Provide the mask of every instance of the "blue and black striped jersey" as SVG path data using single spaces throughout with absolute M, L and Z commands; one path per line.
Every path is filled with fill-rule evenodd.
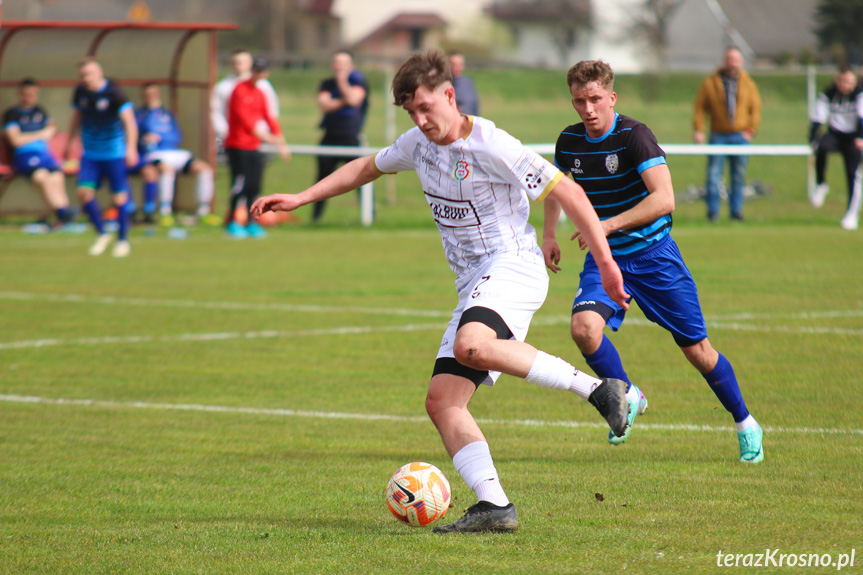
M 94 160 L 107 160 L 123 158 L 126 154 L 126 139 L 124 126 L 120 117 L 120 112 L 133 106 L 121 88 L 111 80 L 107 80 L 102 89 L 95 91 L 87 90 L 83 85 L 79 85 L 74 92 L 72 104 L 81 114 L 81 132 L 84 151 L 84 156 Z
M 646 198 L 649 193 L 640 173 L 654 166 L 666 163 L 665 155 L 652 132 L 647 126 L 628 117 L 616 113 L 612 128 L 600 138 L 589 138 L 583 123 L 567 127 L 559 136 L 555 152 L 555 163 L 563 172 L 568 173 L 582 186 L 601 220 L 609 219 L 632 208 Z M 644 249 L 666 237 L 673 225 L 670 213 L 646 225 L 611 233 L 607 238 L 613 255 L 629 255 Z
M 51 120 L 50 116 L 41 106 L 37 105 L 29 108 L 18 106 L 11 108 L 4 113 L 3 124 L 3 130 L 7 129 L 12 126 L 17 126 L 22 134 L 30 133 L 39 131 L 47 127 Z M 14 153 L 29 153 L 34 152 L 47 153 L 49 149 L 48 141 L 40 139 L 25 144 L 16 149 Z

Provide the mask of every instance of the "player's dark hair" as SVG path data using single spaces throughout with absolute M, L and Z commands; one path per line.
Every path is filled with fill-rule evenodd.
M 30 77 L 24 77 L 20 82 L 18 87 L 23 88 L 33 86 L 39 87 L 38 81 L 34 78 Z
M 423 53 L 417 53 L 411 56 L 398 70 L 392 82 L 392 89 L 395 105 L 402 106 L 410 102 L 419 86 L 424 86 L 430 90 L 434 90 L 445 83 L 452 82 L 452 77 L 448 58 L 439 50 L 433 49 Z
M 601 60 L 591 60 L 589 61 L 580 61 L 569 69 L 567 73 L 567 83 L 570 88 L 574 85 L 584 86 L 591 82 L 595 82 L 605 89 L 613 89 L 614 75 L 612 68 L 609 64 Z
M 849 73 L 855 74 L 854 70 L 851 66 L 847 65 L 843 65 L 838 68 L 837 74 L 838 72 L 838 75 L 843 75 Z

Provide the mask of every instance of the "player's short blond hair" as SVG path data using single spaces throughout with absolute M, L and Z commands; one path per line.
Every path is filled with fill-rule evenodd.
M 573 85 L 584 86 L 591 82 L 595 82 L 600 86 L 609 90 L 613 89 L 614 77 L 614 72 L 609 64 L 601 60 L 587 60 L 579 62 L 571 67 L 567 73 L 567 82 L 570 89 Z
M 410 102 L 419 86 L 424 86 L 430 90 L 434 90 L 445 83 L 452 83 L 452 78 L 449 60 L 442 51 L 433 49 L 423 53 L 414 54 L 399 68 L 392 82 L 392 88 L 395 105 L 402 106 Z

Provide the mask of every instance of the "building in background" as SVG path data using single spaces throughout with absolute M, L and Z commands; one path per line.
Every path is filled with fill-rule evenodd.
M 723 48 L 731 43 L 741 49 L 751 64 L 786 64 L 811 59 L 818 51 L 814 20 L 817 0 L 410 0 L 182 0 L 18 0 L 4 3 L 3 19 L 82 20 L 134 20 L 238 23 L 238 31 L 220 35 L 220 49 L 225 53 L 238 46 L 249 47 L 274 61 L 301 65 L 327 63 L 334 50 L 348 48 L 365 61 L 401 61 L 412 51 L 434 46 L 461 51 L 475 63 L 565 69 L 577 60 L 603 58 L 618 72 L 635 73 L 660 69 L 705 70 L 714 67 Z
M 818 41 L 814 31 L 817 0 L 683 0 L 669 22 L 668 47 L 668 67 L 673 70 L 709 70 L 718 66 L 725 47 L 732 45 L 738 47 L 751 65 L 771 65 L 798 62 L 806 63 L 819 52 Z
M 365 60 L 391 61 L 404 59 L 405 55 L 417 51 L 422 51 L 433 47 L 437 47 L 446 42 L 445 31 L 448 23 L 436 13 L 398 13 L 373 31 L 367 36 L 360 39 L 350 47 L 356 56 Z

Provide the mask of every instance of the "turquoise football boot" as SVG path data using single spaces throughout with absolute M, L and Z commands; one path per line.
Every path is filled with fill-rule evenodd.
M 608 437 L 608 442 L 613 445 L 620 445 L 624 443 L 631 434 L 634 422 L 638 414 L 643 413 L 647 406 L 647 400 L 643 393 L 633 384 L 630 387 L 636 391 L 636 399 L 628 401 L 629 405 L 628 424 L 623 435 L 619 437 L 613 431 L 609 430 Z
M 740 462 L 749 463 L 760 463 L 763 459 L 764 455 L 762 443 L 763 435 L 762 429 L 758 423 L 741 432 L 738 433 L 739 446 L 740 450 Z

